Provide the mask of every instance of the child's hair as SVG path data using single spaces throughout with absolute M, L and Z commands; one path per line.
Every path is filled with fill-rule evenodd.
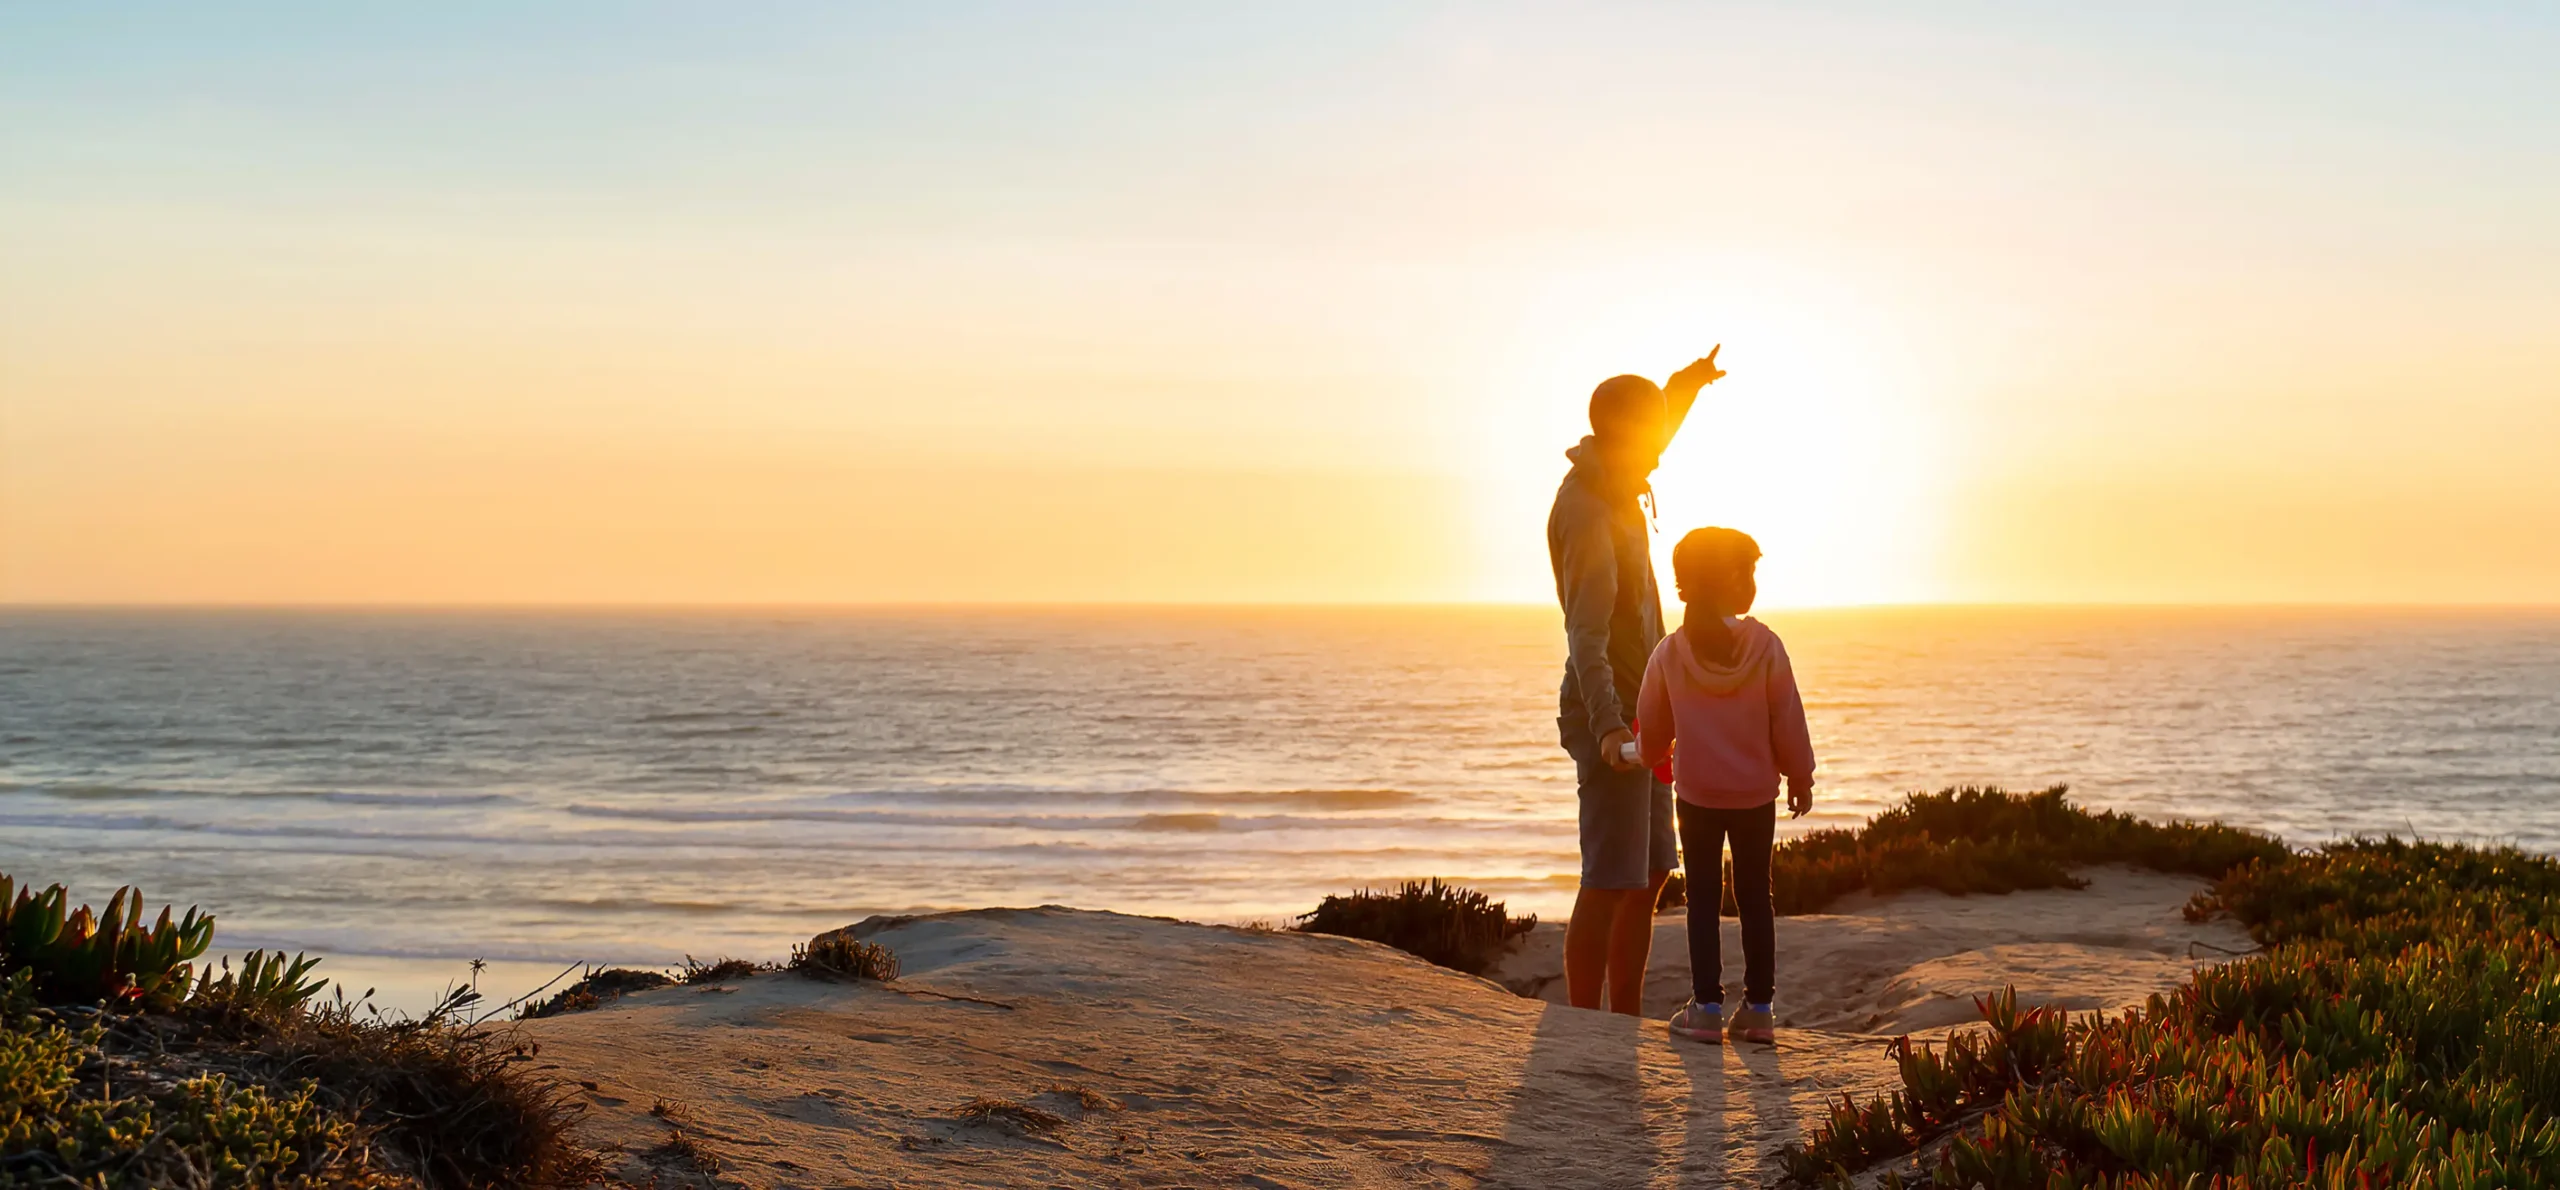
M 1683 602 L 1691 602 L 1710 591 L 1722 581 L 1722 576 L 1747 563 L 1755 562 L 1763 555 L 1757 542 L 1747 534 L 1730 528 L 1706 527 L 1691 531 L 1676 544 L 1672 558 L 1675 580 Z

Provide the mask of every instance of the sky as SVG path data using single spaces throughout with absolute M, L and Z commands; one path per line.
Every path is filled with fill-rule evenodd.
M 2560 9 L 2549 5 L 1556 4 L 16 5 L 0 11 L 0 603 L 563 603 L 1548 600 L 1543 521 L 1593 384 L 1621 371 L 1662 377 L 1719 344 L 1726 369 L 1656 476 L 1662 554 L 1687 527 L 1730 524 L 1762 541 L 1764 602 L 2560 602 L 2560 80 Z

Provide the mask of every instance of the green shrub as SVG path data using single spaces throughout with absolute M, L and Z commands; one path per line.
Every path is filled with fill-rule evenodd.
M 1816 830 L 1776 845 L 1771 873 L 1774 899 L 1779 914 L 1817 913 L 1853 890 L 1884 894 L 1927 887 L 1955 895 L 2083 886 L 2072 870 L 2094 864 L 2123 864 L 2214 879 L 2253 861 L 2274 862 L 2286 852 L 2272 836 L 2213 823 L 2173 822 L 2159 825 L 2113 811 L 2093 813 L 2070 803 L 2064 785 L 2033 794 L 2011 794 L 1995 788 L 1955 787 L 1935 794 L 1914 794 L 1858 829 Z M 1728 893 L 1722 911 L 1735 912 Z
M 686 955 L 678 978 L 683 984 L 694 985 L 719 982 L 773 969 L 772 965 L 735 958 L 720 958 L 705 963 Z
M 808 944 L 794 947 L 788 969 L 809 977 L 828 979 L 885 981 L 896 980 L 900 972 L 899 962 L 893 951 L 884 945 L 858 940 L 846 931 L 838 930 L 816 936 Z
M 1502 903 L 1490 901 L 1482 892 L 1450 885 L 1436 878 L 1427 882 L 1409 881 L 1390 891 L 1365 890 L 1347 895 L 1327 896 L 1316 910 L 1299 918 L 1295 931 L 1337 935 L 1384 943 L 1441 966 L 1472 974 L 1483 974 L 1517 938 L 1535 928 L 1535 915 L 1511 919 Z
M 531 1073 L 526 1050 L 457 1016 L 474 994 L 460 993 L 422 1020 L 387 1019 L 345 999 L 315 1006 L 317 960 L 258 951 L 189 980 L 191 966 L 211 942 L 212 918 L 196 911 L 143 926 L 138 893 L 120 889 L 104 913 L 73 909 L 60 885 L 32 894 L 0 881 L 0 1085 L 0 1186 L 159 1187 L 296 1185 L 473 1187 L 584 1185 L 601 1170 L 596 1157 L 568 1139 L 574 1111 L 559 1084 Z
M 477 1027 L 455 1013 L 473 998 L 463 992 L 421 1019 L 386 1019 L 344 999 L 290 1012 L 183 1013 L 162 1025 L 162 1044 L 271 1082 L 306 1078 L 325 1107 L 367 1129 L 374 1164 L 437 1187 L 538 1187 L 586 1185 L 599 1171 L 598 1160 L 569 1135 L 578 1111 L 568 1086 L 534 1071 L 533 1048 L 504 1031 Z
M 626 968 L 594 970 L 547 1000 L 525 1006 L 519 1013 L 519 1019 L 531 1019 L 593 1009 L 629 993 L 675 984 L 677 979 L 658 972 Z
M 2218 824 L 2182 822 L 2155 824 L 2115 812 L 2090 812 L 2068 802 L 2067 787 L 2056 786 L 2035 794 L 2014 795 L 1995 788 L 1955 787 L 1933 794 L 1915 793 L 1858 829 L 1824 828 L 1778 843 L 1773 850 L 1771 879 L 1775 909 L 1781 915 L 1819 913 L 1850 892 L 1885 894 L 1927 887 L 1957 896 L 2085 886 L 2074 869 L 2097 864 L 2122 864 L 2213 879 L 2254 860 L 2281 859 L 2285 849 L 2274 837 Z M 1657 913 L 1690 904 L 1694 890 L 1686 872 L 1674 872 L 1657 901 Z M 1715 885 L 1722 916 L 1737 914 L 1725 860 Z
M 279 1084 L 244 1083 L 222 1072 L 193 1072 L 167 1079 L 123 1077 L 110 1084 L 118 1039 L 99 1018 L 74 1022 L 38 1005 L 30 969 L 20 967 L 0 989 L 0 1186 L 268 1186 L 308 1180 L 373 1186 L 360 1160 L 369 1130 L 324 1106 L 309 1080 Z
M 2515 851 L 2388 841 L 2356 841 L 2235 868 L 2194 909 L 2230 912 L 2272 950 L 2250 959 L 2198 972 L 2186 986 L 2122 1016 L 2070 1021 L 1993 1006 L 1986 1032 L 1960 1035 L 1938 1051 L 1899 1042 L 1903 1089 L 1863 1106 L 1846 1101 L 1786 1159 L 1795 1183 L 1843 1186 L 1855 1170 L 1947 1137 L 1930 1176 L 1936 1185 L 2018 1190 L 2072 1187 L 2524 1187 L 2560 1185 L 2560 860 Z
M 1654 910 L 1657 914 L 1686 907 L 1689 889 L 1686 873 L 1682 871 L 1674 871 L 1667 877 L 1657 898 Z

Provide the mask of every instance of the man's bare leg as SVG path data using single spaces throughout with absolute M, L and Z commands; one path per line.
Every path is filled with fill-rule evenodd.
M 1668 872 L 1656 875 L 1648 889 L 1622 891 L 1623 899 L 1612 923 L 1608 961 L 1607 997 L 1611 1012 L 1641 1017 L 1643 989 L 1653 931 L 1653 908 L 1659 901 L 1661 890 L 1667 880 Z
M 1598 1009 L 1601 1005 L 1604 978 L 1608 969 L 1617 906 L 1628 890 L 1582 888 L 1579 892 L 1565 932 L 1564 960 L 1568 999 L 1574 1007 Z
M 1574 1007 L 1601 1008 L 1605 981 L 1609 1011 L 1641 1016 L 1642 990 L 1652 934 L 1652 911 L 1668 873 L 1663 874 L 1647 889 L 1582 889 L 1578 895 L 1565 937 L 1565 966 L 1568 1000 Z

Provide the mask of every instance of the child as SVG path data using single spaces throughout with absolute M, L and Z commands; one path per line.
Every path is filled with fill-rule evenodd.
M 1681 852 L 1690 875 L 1688 929 L 1694 993 L 1668 1025 L 1674 1035 L 1718 1044 L 1723 1036 L 1719 859 L 1728 839 L 1733 851 L 1733 893 L 1740 912 L 1745 974 L 1744 1008 L 1730 1021 L 1730 1035 L 1743 1041 L 1774 1042 L 1774 922 L 1770 877 L 1777 797 L 1783 776 L 1791 815 L 1800 817 L 1811 809 L 1814 759 L 1800 694 L 1785 650 L 1772 630 L 1745 616 L 1756 598 L 1757 543 L 1731 528 L 1702 528 L 1688 534 L 1674 547 L 1673 570 L 1684 609 L 1683 625 L 1653 650 L 1642 682 L 1638 704 L 1639 748 L 1644 766 L 1673 762 Z

